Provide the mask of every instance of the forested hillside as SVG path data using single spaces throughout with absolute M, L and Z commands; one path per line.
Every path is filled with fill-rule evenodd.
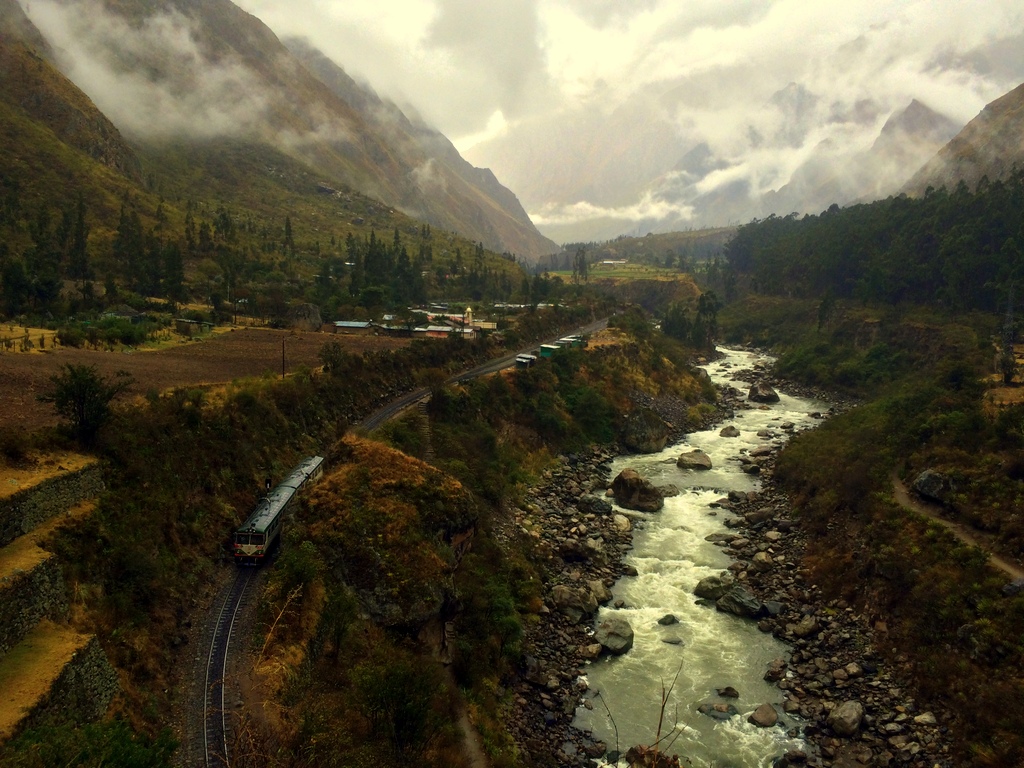
M 725 250 L 731 267 L 750 279 L 752 287 L 764 294 L 810 298 L 826 295 L 895 305 L 901 302 L 932 303 L 957 311 L 972 309 L 990 311 L 1004 310 L 1010 285 L 1024 277 L 1024 254 L 1021 250 L 1024 209 L 1024 172 L 1018 170 L 1005 181 L 982 181 L 973 192 L 962 182 L 952 190 L 933 190 L 919 200 L 902 195 L 871 204 L 840 209 L 837 205 L 818 216 L 773 217 L 741 226 Z
M 789 380 L 854 394 L 862 404 L 795 440 L 778 461 L 777 476 L 796 499 L 799 513 L 814 535 L 805 565 L 831 597 L 848 601 L 884 627 L 877 640 L 894 663 L 904 664 L 915 679 L 920 702 L 937 702 L 955 712 L 965 740 L 954 764 L 968 766 L 1012 766 L 1024 761 L 1024 677 L 1024 594 L 1010 572 L 987 566 L 985 553 L 897 504 L 896 483 L 901 481 L 939 509 L 941 518 L 961 524 L 961 533 L 1019 566 L 1024 558 L 1024 477 L 1020 459 L 1024 436 L 1017 320 L 1024 266 L 1020 246 L 1024 216 L 1024 177 L 1018 171 L 1005 181 L 981 182 L 974 192 L 961 182 L 953 191 L 933 190 L 920 199 L 901 197 L 802 218 L 772 218 L 742 226 L 726 251 L 743 297 L 725 308 L 719 317 L 726 339 L 772 346 L 779 355 L 775 374 Z

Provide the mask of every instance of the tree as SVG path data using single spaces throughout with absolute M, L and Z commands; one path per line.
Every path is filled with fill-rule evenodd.
M 52 402 L 58 414 L 68 422 L 68 428 L 72 435 L 85 445 L 93 445 L 100 429 L 109 419 L 111 401 L 131 385 L 132 379 L 125 371 L 118 372 L 116 382 L 102 378 L 95 366 L 64 364 L 60 373 L 50 377 L 54 388 L 38 397 L 42 402 Z
M 585 248 L 581 247 L 577 251 L 573 259 L 572 282 L 577 286 L 581 282 L 588 283 L 588 266 Z

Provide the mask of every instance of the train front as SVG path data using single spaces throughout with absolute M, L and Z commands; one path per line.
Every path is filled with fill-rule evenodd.
M 264 533 L 252 530 L 239 530 L 234 533 L 233 540 L 233 555 L 237 564 L 258 564 L 263 561 L 266 548 L 266 537 Z

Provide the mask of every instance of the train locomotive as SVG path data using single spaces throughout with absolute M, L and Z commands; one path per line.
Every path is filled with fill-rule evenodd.
M 247 519 L 234 533 L 232 539 L 232 553 L 237 564 L 258 564 L 264 561 L 278 541 L 284 517 L 300 490 L 318 480 L 323 474 L 323 457 L 314 456 L 306 458 L 296 466 L 284 481 L 268 492 Z

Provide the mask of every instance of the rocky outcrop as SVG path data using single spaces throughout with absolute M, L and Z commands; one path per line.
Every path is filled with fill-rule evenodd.
M 614 480 L 611 487 L 615 500 L 619 505 L 628 509 L 645 512 L 653 512 L 661 510 L 664 504 L 664 498 L 660 491 L 649 481 L 641 477 L 636 470 L 626 468 L 619 473 Z
M 632 413 L 626 421 L 622 436 L 622 442 L 628 450 L 637 453 L 647 454 L 660 452 L 666 447 L 669 437 L 671 427 L 650 408 L 640 408 Z
M 948 499 L 951 488 L 948 478 L 944 475 L 931 469 L 926 469 L 915 478 L 912 487 L 916 493 L 926 500 L 941 504 L 945 504 Z

